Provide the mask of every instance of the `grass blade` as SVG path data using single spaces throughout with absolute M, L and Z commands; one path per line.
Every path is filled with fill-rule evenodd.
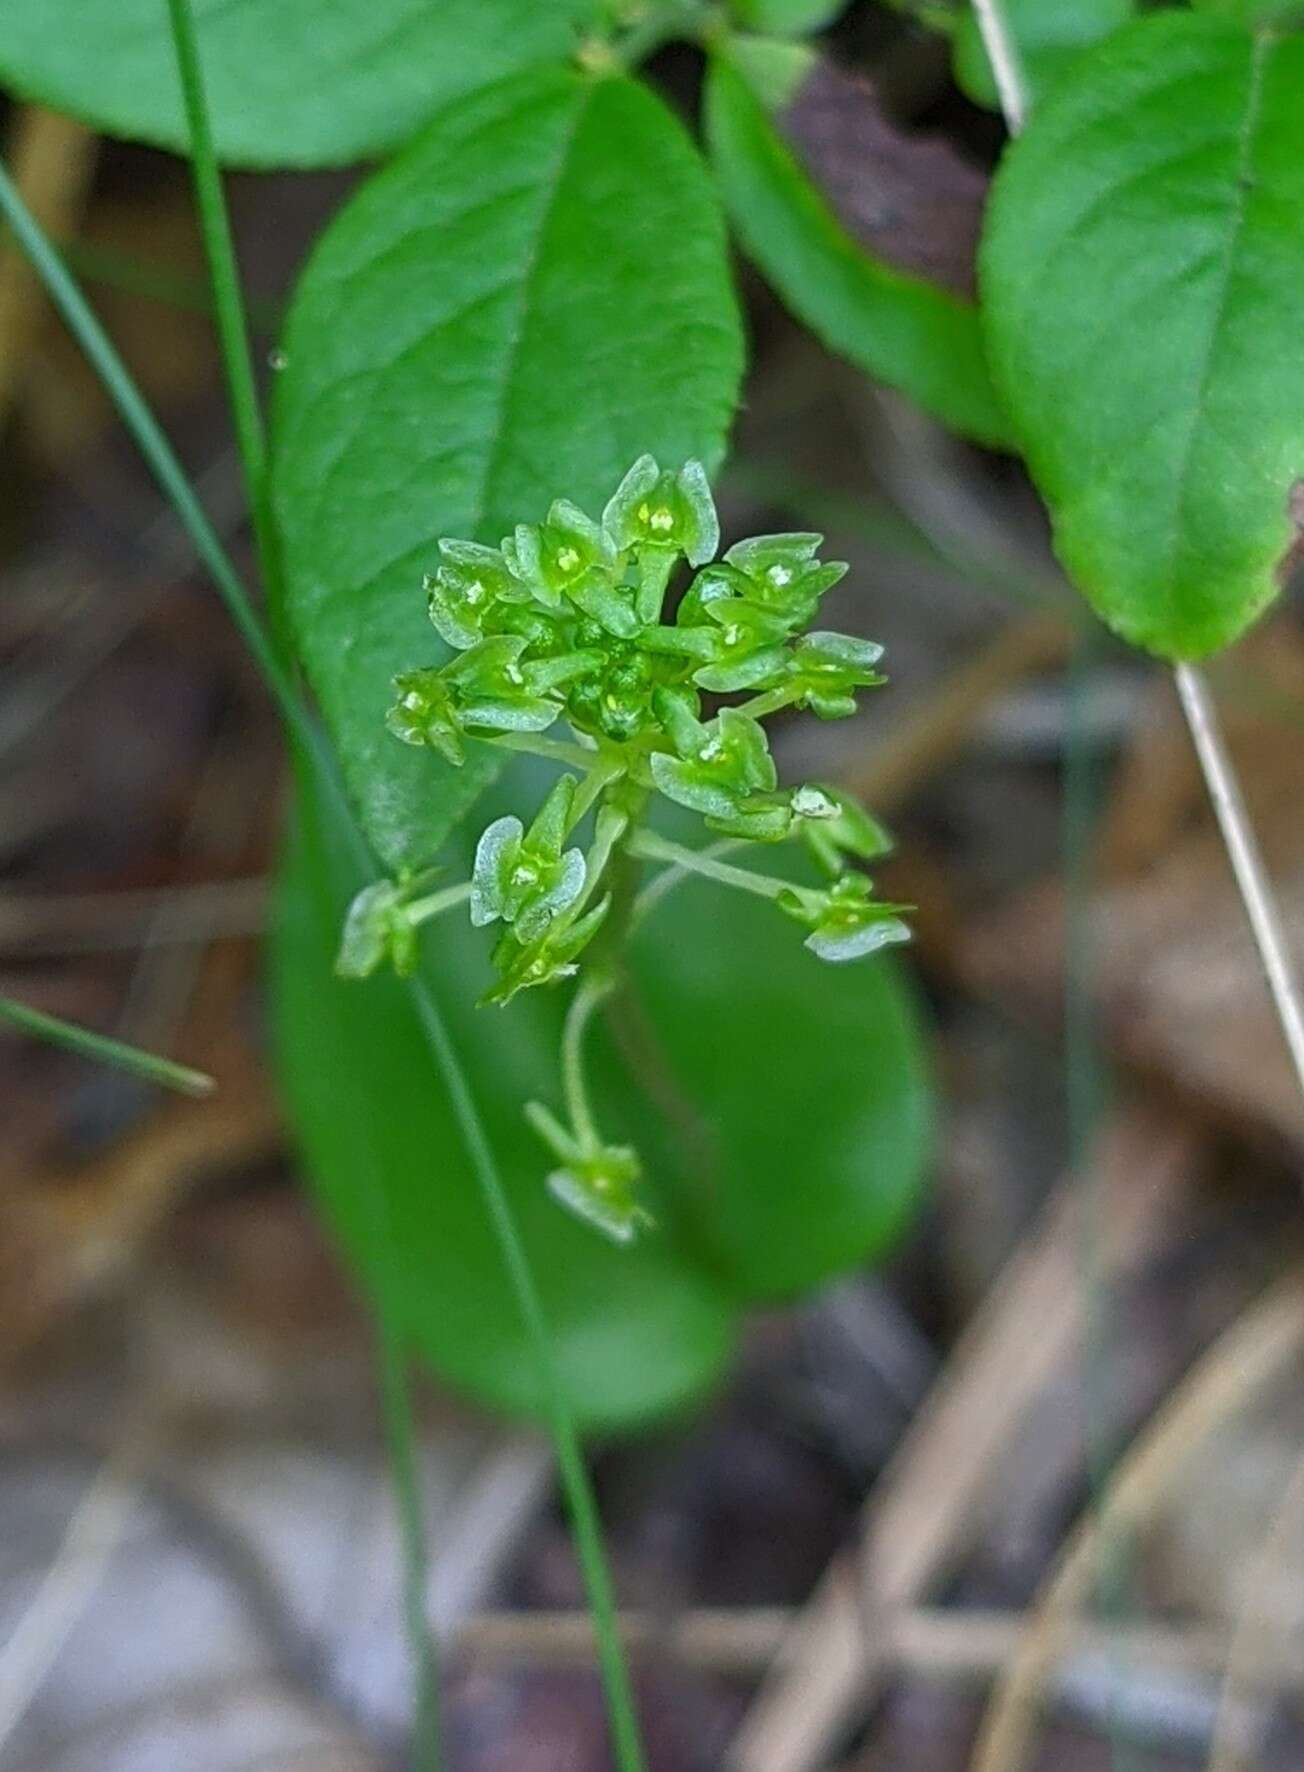
M 193 1097 L 206 1097 L 216 1088 L 215 1080 L 211 1076 L 32 1008 L 6 996 L 0 996 L 0 1020 L 53 1045 L 110 1065 L 147 1081 L 159 1084 Z

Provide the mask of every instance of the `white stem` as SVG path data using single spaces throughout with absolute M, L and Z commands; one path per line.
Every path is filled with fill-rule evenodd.
M 1000 0 L 972 0 L 973 9 L 993 76 L 1008 130 L 1012 136 L 1019 134 L 1025 124 L 1029 105 L 1029 91 L 1018 47 L 1012 35 Z
M 1176 685 L 1206 783 L 1300 1086 L 1304 1093 L 1304 1017 L 1298 984 L 1278 908 L 1239 783 L 1229 755 L 1205 677 L 1195 666 L 1186 663 L 1175 666 Z
M 1173 667 L 1176 686 L 1212 804 L 1257 947 L 1296 1076 L 1304 1094 L 1304 1017 L 1299 986 L 1273 890 L 1204 675 L 1194 666 L 1184 662 Z M 1018 135 L 1026 120 L 1029 104 L 1027 84 L 1001 0 L 971 0 L 1010 135 Z

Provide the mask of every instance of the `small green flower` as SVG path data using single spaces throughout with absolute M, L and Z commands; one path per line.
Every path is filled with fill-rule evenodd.
M 527 943 L 520 942 L 512 930 L 503 935 L 494 951 L 493 960 L 499 981 L 480 999 L 484 1003 L 507 1004 L 520 990 L 556 982 L 576 974 L 578 957 L 597 932 L 610 908 L 609 895 L 574 921 L 554 920 L 543 933 Z
M 827 889 L 792 887 L 780 894 L 777 901 L 781 908 L 811 930 L 804 944 L 821 959 L 840 963 L 873 954 L 883 948 L 910 940 L 910 932 L 900 915 L 911 907 L 874 901 L 870 881 L 859 873 L 844 873 Z
M 585 862 L 580 848 L 562 849 L 576 785 L 574 776 L 560 776 L 527 833 L 519 819 L 509 815 L 492 822 L 482 834 L 476 850 L 470 905 L 471 923 L 480 927 L 501 919 L 512 926 L 517 940 L 524 945 L 543 935 L 553 920 L 577 901 L 585 883 Z
M 561 1205 L 617 1243 L 628 1246 L 642 1229 L 653 1226 L 653 1219 L 635 1196 L 643 1172 L 636 1152 L 628 1146 L 605 1145 L 591 1155 L 577 1155 L 549 1173 L 546 1180 L 547 1189 Z
M 783 680 L 789 661 L 784 645 L 790 627 L 784 614 L 743 598 L 730 598 L 707 601 L 704 612 L 715 626 L 717 649 L 714 661 L 694 672 L 693 681 L 708 691 L 719 693 L 765 689 Z
M 708 815 L 705 820 L 707 826 L 720 834 L 746 841 L 778 843 L 790 835 L 794 822 L 792 795 L 782 793 L 753 795 L 739 801 L 730 813 L 723 815 Z
M 603 530 L 575 505 L 566 500 L 556 500 L 542 525 L 518 525 L 513 536 L 503 542 L 503 553 L 513 574 L 550 608 L 559 609 L 565 598 L 610 634 L 629 639 L 639 629 L 631 595 L 618 584 L 619 567 L 616 552 Z
M 778 780 L 763 728 L 754 720 L 734 708 L 724 708 L 709 724 L 700 723 L 682 696 L 668 689 L 656 693 L 655 704 L 678 755 L 655 751 L 649 762 L 655 784 L 666 797 L 688 808 L 720 819 L 731 816 L 743 798 L 755 793 L 773 791 Z
M 530 1102 L 525 1110 L 527 1120 L 560 1164 L 548 1175 L 546 1184 L 558 1202 L 587 1223 L 623 1245 L 631 1242 L 640 1229 L 652 1226 L 655 1221 L 634 1197 L 643 1172 L 636 1152 L 629 1147 L 604 1143 L 591 1129 L 584 1140 L 567 1128 L 540 1102 Z
M 581 666 L 560 667 L 557 659 L 521 663 L 530 642 L 521 635 L 495 635 L 478 642 L 442 668 L 405 673 L 393 680 L 398 698 L 387 717 L 388 728 L 407 743 L 432 745 L 457 766 L 464 762 L 463 732 L 478 730 L 489 732 L 542 732 L 554 723 L 561 713 L 561 702 L 548 698 L 558 676 Z
M 824 537 L 811 531 L 755 537 L 735 544 L 724 554 L 724 562 L 748 581 L 746 595 L 771 608 L 788 613 L 794 627 L 803 626 L 812 619 L 824 593 L 843 578 L 848 570 L 846 562 L 820 562 L 815 557 Z
M 875 859 L 890 851 L 894 844 L 890 834 L 854 797 L 842 790 L 809 783 L 792 794 L 792 808 L 801 836 L 824 871 L 835 878 L 843 872 L 843 857 L 849 855 L 867 861 Z
M 430 619 L 442 638 L 458 651 L 470 648 L 486 635 L 485 621 L 502 603 L 519 600 L 524 588 L 514 579 L 500 550 L 471 542 L 442 538 L 438 544 L 441 560 L 435 572 L 424 579 Z
M 856 689 L 878 685 L 887 680 L 872 668 L 882 656 L 882 647 L 872 642 L 833 632 L 815 631 L 804 636 L 795 646 L 787 669 L 787 686 L 795 705 L 811 709 L 821 720 L 847 717 L 856 711 Z
M 360 890 L 350 904 L 345 921 L 335 967 L 338 977 L 363 979 L 373 975 L 388 959 L 400 977 L 410 976 L 415 969 L 418 954 L 416 929 L 405 913 L 408 889 L 385 879 Z
M 661 470 L 650 453 L 636 461 L 605 508 L 602 526 L 615 550 L 634 552 L 640 579 L 636 613 L 643 624 L 657 621 L 672 568 L 681 554 L 693 565 L 701 565 L 713 558 L 719 543 L 719 523 L 705 470 L 699 461 L 689 461 L 677 472 Z
M 654 662 L 637 644 L 608 640 L 604 649 L 596 655 L 598 667 L 574 686 L 568 695 L 567 716 L 578 730 L 623 744 L 656 723 L 651 700 L 657 682 Z
M 692 565 L 702 565 L 713 558 L 720 541 L 719 523 L 706 473 L 700 461 L 690 460 L 679 471 L 661 470 L 652 455 L 646 453 L 633 464 L 605 508 L 602 525 L 614 548 L 623 551 L 633 547 L 669 549 L 685 556 Z
M 390 732 L 407 744 L 415 746 L 429 745 L 457 767 L 465 761 L 461 721 L 454 687 L 439 669 L 430 668 L 401 673 L 392 680 L 397 699 L 387 712 L 386 724 Z

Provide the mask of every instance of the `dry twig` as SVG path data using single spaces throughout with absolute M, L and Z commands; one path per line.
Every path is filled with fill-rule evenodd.
M 1079 1524 L 1042 1596 L 1022 1646 L 993 1697 L 972 1762 L 973 1772 L 1016 1772 L 1026 1764 L 1036 1726 L 1040 1696 L 1050 1668 L 1061 1650 L 1063 1626 L 1088 1597 L 1105 1545 L 1140 1529 L 1152 1516 L 1178 1470 L 1207 1440 L 1276 1380 L 1304 1348 L 1304 1273 L 1294 1272 L 1247 1311 L 1215 1344 L 1171 1397 L 1122 1464 L 1096 1512 Z
M 867 1505 L 858 1552 L 836 1558 L 789 1639 L 749 1714 L 729 1760 L 736 1772 L 811 1772 L 884 1683 L 893 1663 L 888 1620 L 919 1605 L 952 1568 L 984 1518 L 1015 1432 L 1031 1405 L 1079 1346 L 1083 1325 L 1080 1271 L 1084 1196 L 1095 1194 L 1108 1230 L 1111 1266 L 1127 1267 L 1153 1243 L 1198 1161 L 1194 1136 L 1185 1125 L 1151 1110 L 1132 1109 L 1103 1130 L 1094 1155 L 1098 1175 L 1065 1184 L 1000 1279 L 958 1348 Z

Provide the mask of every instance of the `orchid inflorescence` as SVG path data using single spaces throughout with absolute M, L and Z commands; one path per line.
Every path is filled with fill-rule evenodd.
M 584 1023 L 611 983 L 613 937 L 637 909 L 629 863 L 664 862 L 666 879 L 691 872 L 767 898 L 807 928 L 806 947 L 825 961 L 847 961 L 909 939 L 902 906 L 881 902 L 856 862 L 873 861 L 890 846 L 882 827 L 846 792 L 817 784 L 780 789 L 763 721 L 783 708 L 806 708 L 824 720 L 852 714 L 858 690 L 879 684 L 880 646 L 845 634 L 809 629 L 824 594 L 846 574 L 846 564 L 818 560 L 822 537 L 812 533 L 764 535 L 735 543 L 718 559 L 720 528 L 705 471 L 695 460 L 672 472 L 646 454 L 633 464 L 596 523 L 569 500 L 557 499 L 541 524 L 519 524 L 497 549 L 465 540 L 440 540 L 438 566 L 425 582 L 430 620 L 454 653 L 449 663 L 400 673 L 387 725 L 397 738 L 462 765 L 469 740 L 540 755 L 567 765 L 529 824 L 514 816 L 499 817 L 481 833 L 470 882 L 433 891 L 428 873 L 368 887 L 350 908 L 337 967 L 344 976 L 364 977 L 388 960 L 401 974 L 415 967 L 419 925 L 462 903 L 476 927 L 501 923 L 488 1002 L 505 1003 L 519 991 L 573 976 L 590 950 L 567 1030 L 572 1063 L 565 1065 L 569 1128 L 536 1103 L 529 1118 L 559 1162 L 548 1183 L 558 1200 L 619 1241 L 628 1241 L 648 1219 L 636 1196 L 640 1165 L 633 1150 L 604 1143 L 592 1123 L 577 1055 Z M 793 839 L 802 842 L 826 883 L 804 887 L 723 861 L 727 849 Z M 648 807 L 656 794 L 701 816 L 718 842 L 695 850 L 646 827 Z M 696 571 L 670 616 L 666 604 L 681 559 Z M 550 736 L 564 722 L 570 738 Z M 587 822 L 587 844 L 573 841 Z

